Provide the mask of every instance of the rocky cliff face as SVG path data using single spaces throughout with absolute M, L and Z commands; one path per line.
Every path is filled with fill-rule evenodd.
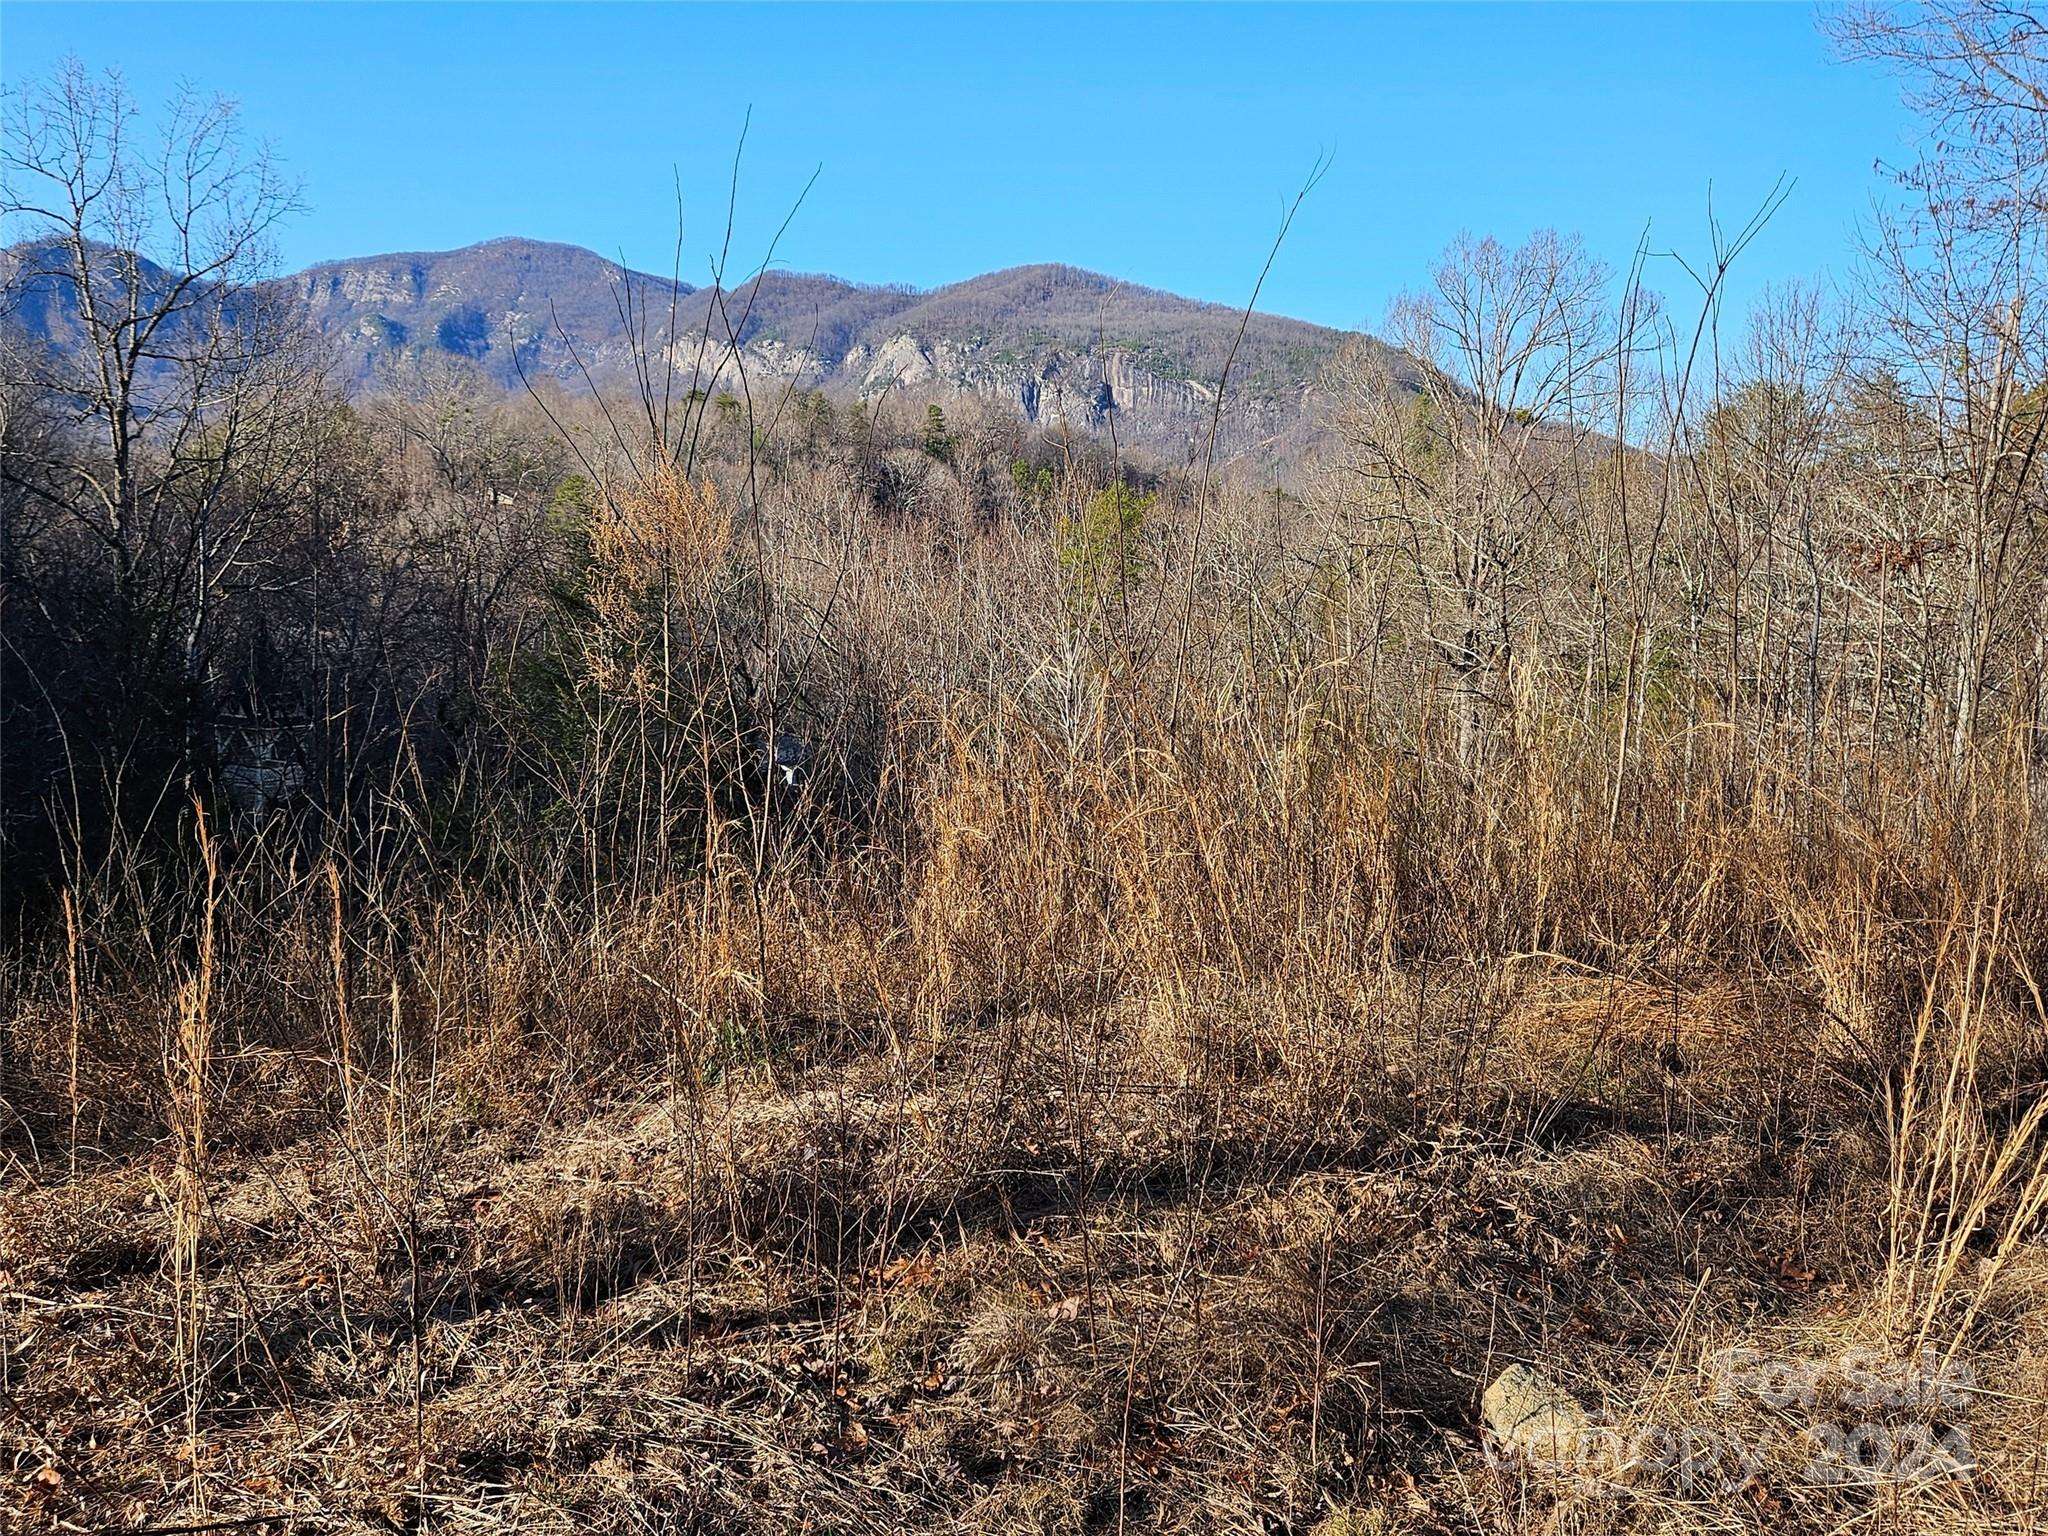
M 898 388 L 916 396 L 951 394 L 976 397 L 1013 406 L 1026 422 L 1050 431 L 1092 435 L 1115 431 L 1122 440 L 1172 461 L 1199 459 L 1214 418 L 1224 452 L 1237 452 L 1281 437 L 1300 423 L 1308 384 L 1295 395 L 1259 398 L 1233 390 L 1218 417 L 1216 385 L 1192 379 L 1164 378 L 1137 363 L 1129 351 L 1111 345 L 1091 350 L 1045 345 L 1026 356 L 995 355 L 944 339 L 929 341 L 901 332 L 874 348 L 859 344 L 844 357 L 837 372 L 861 396 L 872 399 Z
M 280 281 L 302 302 L 310 320 L 334 346 L 345 374 L 356 384 L 375 385 L 385 364 L 427 352 L 466 358 L 507 387 L 517 386 L 521 371 L 576 384 L 586 370 L 600 382 L 624 373 L 630 366 L 633 331 L 621 314 L 667 323 L 670 292 L 687 299 L 692 289 L 638 274 L 577 247 L 503 238 L 453 252 L 390 254 L 322 264 Z

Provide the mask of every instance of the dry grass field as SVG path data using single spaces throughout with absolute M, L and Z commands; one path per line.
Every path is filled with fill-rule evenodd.
M 5 971 L 13 1081 L 0 1228 L 8 1502 L 21 1529 L 531 1530 L 2026 1531 L 2048 1523 L 2048 1252 L 2043 1249 L 2048 892 L 2031 759 L 1993 742 L 1958 772 L 1851 764 L 1852 804 L 1705 729 L 1645 747 L 1616 797 L 1611 730 L 1532 730 L 1467 774 L 1437 752 L 1426 710 L 1408 748 L 1366 727 L 1358 668 L 1234 669 L 1223 630 L 1192 637 L 1204 667 L 1087 672 L 1077 712 L 1052 715 L 1045 671 L 893 700 L 862 826 L 802 787 L 728 817 L 694 815 L 690 855 L 579 884 L 570 824 L 487 878 L 429 881 L 402 833 L 351 865 L 282 835 L 184 827 L 200 846 L 175 874 L 123 862 L 67 890 L 61 919 Z M 880 528 L 840 599 L 874 625 L 872 667 L 919 673 L 955 635 L 898 616 L 977 609 L 1014 660 L 1031 631 L 993 621 L 1052 580 L 990 535 L 946 565 L 913 559 Z M 1586 1414 L 1586 1435 L 1519 1460 L 1483 1420 L 1482 1394 L 1513 1364 L 1530 1364 Z M 727 540 L 685 493 L 683 534 Z

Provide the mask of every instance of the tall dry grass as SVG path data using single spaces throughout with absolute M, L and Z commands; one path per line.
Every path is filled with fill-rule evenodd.
M 822 490 L 750 528 L 705 484 L 646 481 L 598 534 L 569 735 L 539 822 L 490 826 L 483 857 L 453 860 L 431 829 L 448 808 L 396 784 L 367 837 L 276 822 L 227 837 L 193 814 L 187 862 L 118 848 L 69 882 L 60 926 L 7 954 L 6 1426 L 13 1506 L 31 1521 L 277 1520 L 348 1526 L 1117 1529 L 2032 1529 L 2044 1510 L 2025 1463 L 2048 1384 L 2041 955 L 2048 952 L 2048 892 L 2026 739 L 1988 743 L 1961 768 L 1879 757 L 1816 785 L 1803 746 L 1674 719 L 1618 751 L 1618 723 L 1527 675 L 1514 719 L 1476 764 L 1415 667 L 1362 652 L 1322 569 L 1248 605 L 1235 556 L 1201 572 L 1196 622 L 1180 625 L 1172 539 L 1143 591 L 1079 605 L 1052 526 L 902 526 Z M 1508 1359 L 1534 1359 L 1619 1424 L 1706 1414 L 1701 1362 L 1736 1340 L 1969 1361 L 1984 1389 L 1960 1410 L 1984 1461 L 1972 1479 L 1815 1484 L 1775 1408 L 1750 1431 L 1778 1458 L 1709 1493 L 1655 1468 L 1562 1487 L 1487 1464 L 1477 1448 L 1478 1392 Z M 796 786 L 754 768 L 776 730 L 802 732 L 816 755 Z M 1252 515 L 1218 527 L 1224 555 L 1265 537 Z

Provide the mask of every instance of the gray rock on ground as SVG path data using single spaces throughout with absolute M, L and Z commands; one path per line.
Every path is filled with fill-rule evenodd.
M 1591 1417 L 1568 1392 L 1529 1366 L 1515 1363 L 1502 1372 L 1481 1396 L 1481 1418 L 1492 1444 L 1531 1466 L 1545 1466 L 1561 1472 L 1585 1471 L 1599 1438 Z

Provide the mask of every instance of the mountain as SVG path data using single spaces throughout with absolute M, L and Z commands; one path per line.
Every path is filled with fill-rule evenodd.
M 0 318 L 11 331 L 22 333 L 62 353 L 84 346 L 86 335 L 72 273 L 74 269 L 68 248 L 55 241 L 26 241 L 0 251 Z M 144 308 L 163 302 L 178 280 L 175 273 L 143 257 L 100 246 L 94 265 L 100 274 L 93 286 L 104 296 L 124 295 L 130 277 L 144 296 Z
M 460 357 L 507 389 L 547 377 L 573 390 L 629 384 L 643 348 L 661 379 L 665 351 L 675 370 L 673 389 L 737 390 L 797 387 L 871 399 L 896 392 L 915 402 L 969 395 L 1007 403 L 1037 425 L 1098 434 L 1114 426 L 1121 442 L 1172 461 L 1198 456 L 1206 439 L 1219 381 L 1242 319 L 1241 313 L 1061 265 L 1026 265 L 930 290 L 858 285 L 827 276 L 774 271 L 722 293 L 631 270 L 580 247 L 504 237 L 454 251 L 389 254 L 322 263 L 279 281 L 333 347 L 346 380 L 374 389 L 392 365 L 420 356 Z M 1353 336 L 1299 321 L 1259 313 L 1249 321 L 1233 365 L 1218 434 L 1222 453 L 1288 457 L 1309 432 L 1309 401 L 1323 367 Z M 76 334 L 58 289 L 42 278 L 37 292 L 13 310 L 29 330 L 61 346 Z M 739 337 L 739 358 L 726 345 L 729 333 Z

